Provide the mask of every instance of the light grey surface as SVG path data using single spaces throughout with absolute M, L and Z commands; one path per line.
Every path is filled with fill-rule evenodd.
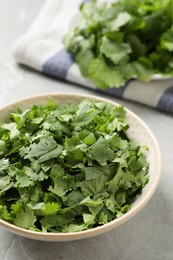
M 129 108 L 142 118 L 150 127 L 154 133 L 160 144 L 163 156 L 163 171 L 159 186 L 154 196 L 144 209 L 129 221 L 120 227 L 112 231 L 94 238 L 79 241 L 64 243 L 52 243 L 35 241 L 20 237 L 10 233 L 5 230 L 0 228 L 0 260 L 59 260 L 147 260 L 173 260 L 173 254 L 173 168 L 173 135 L 172 131 L 173 127 L 173 117 L 143 106 L 138 104 L 111 98 Z M 12 44 L 18 37 L 24 33 L 33 20 L 44 1 L 42 0 L 7 0 L 9 1 L 0 0 L 0 106 L 23 97 L 49 92 L 80 92 L 90 94 L 95 94 L 92 91 L 65 83 L 49 78 L 27 69 L 16 66 L 10 51 Z

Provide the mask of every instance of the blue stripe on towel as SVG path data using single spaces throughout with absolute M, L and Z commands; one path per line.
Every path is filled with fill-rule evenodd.
M 121 98 L 123 98 L 124 91 L 125 91 L 129 84 L 132 80 L 128 80 L 130 81 L 127 81 L 125 85 L 119 88 L 108 88 L 104 90 L 98 90 L 98 91 L 109 95 L 114 96 Z
M 171 87 L 165 91 L 159 101 L 157 105 L 157 109 L 162 110 L 166 112 L 173 112 L 173 87 Z
M 60 51 L 55 55 L 48 60 L 43 66 L 43 72 L 44 72 L 49 75 L 55 76 L 60 78 L 65 79 L 68 71 L 70 67 L 71 67 L 74 62 L 73 58 L 71 54 L 67 53 L 65 49 L 63 49 Z

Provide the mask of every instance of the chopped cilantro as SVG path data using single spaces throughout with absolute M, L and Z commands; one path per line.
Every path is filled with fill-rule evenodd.
M 66 50 L 73 53 L 75 60 L 79 67 L 82 75 L 91 79 L 99 89 L 104 89 L 111 87 L 122 87 L 130 78 L 135 78 L 142 81 L 149 81 L 154 74 L 169 75 L 173 75 L 173 7 L 172 0 L 122 0 L 99 3 L 95 0 L 91 0 L 80 5 L 81 22 L 76 27 L 71 29 L 65 36 L 63 40 Z
M 42 106 L 34 106 L 24 111 L 17 110 L 9 115 L 9 122 L 1 122 L 0 127 L 0 217 L 5 220 L 20 227 L 41 232 L 76 232 L 102 225 L 126 213 L 131 207 L 131 202 L 146 184 L 149 178 L 148 173 L 149 164 L 145 157 L 147 147 L 138 145 L 134 140 L 130 140 L 127 134 L 126 113 L 124 107 L 106 103 L 84 100 L 78 104 L 72 104 L 61 106 L 52 102 Z M 118 20 L 114 24 L 121 24 Z

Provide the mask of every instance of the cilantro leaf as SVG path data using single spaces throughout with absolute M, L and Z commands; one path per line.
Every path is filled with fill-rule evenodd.
M 66 225 L 69 223 L 72 223 L 74 219 L 74 215 L 72 212 L 68 212 L 62 215 L 60 214 L 58 214 L 55 216 L 46 216 L 42 218 L 40 222 L 41 222 L 43 229 L 43 231 L 48 231 L 52 229 L 53 228 L 55 228 L 56 232 L 58 231 L 62 231 L 65 232 L 65 231 L 61 229 L 67 226 Z M 66 232 L 68 232 L 67 230 Z
M 62 153 L 63 147 L 60 145 L 59 144 L 57 148 L 56 146 L 56 148 L 41 156 L 40 157 L 38 160 L 39 163 L 42 163 L 51 159 L 56 158 Z
M 2 158 L 1 160 L 0 158 L 0 176 L 6 175 L 8 170 L 9 170 L 9 159 Z
M 100 177 L 101 177 L 101 176 L 103 173 L 101 171 L 94 167 L 85 167 L 84 171 L 85 171 L 86 180 L 89 180 L 94 179 Z
M 34 182 L 33 181 L 29 179 L 27 175 L 20 175 L 22 176 L 18 176 L 15 184 L 14 185 L 15 188 L 19 187 L 17 188 L 22 188 L 30 186 L 34 186 Z
M 2 190 L 10 183 L 11 177 L 7 175 L 8 176 L 1 177 L 0 180 L 0 190 Z
M 86 77 L 88 76 L 88 70 L 91 59 L 92 61 L 95 57 L 94 54 L 91 49 L 86 49 L 83 47 L 76 55 L 75 57 L 76 61 L 78 64 L 80 68 L 80 70 L 83 76 Z
M 35 227 L 36 216 L 34 214 L 32 210 L 26 207 L 25 208 L 21 210 L 21 211 L 16 214 L 16 217 L 14 221 L 14 224 L 20 227 L 31 229 Z
M 107 177 L 103 175 L 102 177 L 101 175 L 101 177 L 90 180 L 85 180 L 80 183 L 79 184 L 83 193 L 87 195 L 91 195 L 92 196 L 105 190 L 106 188 L 105 183 L 106 183 L 108 179 Z
M 3 128 L 9 130 L 10 134 L 10 139 L 14 139 L 17 135 L 18 137 L 19 131 L 17 128 L 17 127 L 16 123 L 13 122 L 9 124 L 5 124 L 4 123 Z
M 3 205 L 0 205 L 0 214 L 1 218 L 7 221 L 11 221 L 11 216 L 7 209 L 7 206 Z
M 25 160 L 27 158 L 36 157 L 38 158 L 46 154 L 51 151 L 57 147 L 57 143 L 54 140 L 52 136 L 47 136 L 43 138 L 38 144 L 34 144 L 32 145 L 30 150 L 28 154 L 25 156 Z
M 106 62 L 102 56 L 92 60 L 90 63 L 89 72 L 89 76 L 93 81 L 96 85 L 102 89 L 105 89 L 109 87 L 113 87 L 115 86 L 120 87 L 124 85 L 125 81 L 125 80 L 123 77 L 123 76 L 118 68 L 115 69 L 113 66 L 108 66 L 106 63 Z
M 117 43 L 108 39 L 109 38 L 103 37 L 102 39 L 102 43 L 100 47 L 100 49 L 101 53 L 105 55 L 106 57 L 110 58 L 111 61 L 115 64 L 121 63 L 123 62 L 127 62 L 128 58 L 129 60 L 129 55 L 127 54 L 131 53 L 131 49 L 129 44 L 123 43 Z
M 131 19 L 131 15 L 129 13 L 125 12 L 120 12 L 122 13 L 119 13 L 117 17 L 111 22 L 111 27 L 110 25 L 111 30 L 119 30 L 120 28 L 121 27 L 128 23 Z
M 61 208 L 59 204 L 55 202 L 53 202 L 41 203 L 43 202 L 39 203 L 33 206 L 31 204 L 31 206 L 29 205 L 30 208 L 38 215 L 43 216 L 56 215 L 56 214 L 60 209 Z
M 168 50 L 168 51 L 172 52 L 173 50 L 173 44 L 172 40 L 173 36 L 173 27 L 170 29 L 162 35 L 161 42 L 161 47 Z
M 127 76 L 128 78 L 130 75 L 130 78 L 137 78 L 142 81 L 146 81 L 150 80 L 150 78 L 153 72 L 152 73 L 153 67 L 152 69 L 152 64 L 147 58 L 143 57 L 142 57 L 138 59 L 139 60 L 126 64 L 128 65 L 124 68 L 123 69 Z
M 83 213 L 83 218 L 85 225 L 89 226 L 94 224 L 95 222 L 95 216 L 91 214 Z
M 96 143 L 89 147 L 88 151 L 88 155 L 95 159 L 99 164 L 103 166 L 106 165 L 107 161 L 111 161 L 114 157 L 114 152 L 109 146 L 109 141 L 105 139 L 100 138 Z
M 69 225 L 62 230 L 62 232 L 66 233 L 71 232 L 77 232 L 87 229 L 87 228 L 86 224 L 71 224 Z

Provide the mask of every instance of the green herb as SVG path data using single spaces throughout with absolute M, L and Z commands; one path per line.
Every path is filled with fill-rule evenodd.
M 146 147 L 141 147 L 133 140 L 129 140 L 127 133 L 128 126 L 125 121 L 126 115 L 124 107 L 102 102 L 96 102 L 84 100 L 80 103 L 61 106 L 50 101 L 46 106 L 35 106 L 23 112 L 18 109 L 10 115 L 9 122 L 0 124 L 0 217 L 13 224 L 31 230 L 49 232 L 75 232 L 95 227 L 107 223 L 124 214 L 131 208 L 131 203 L 149 180 L 148 169 L 149 165 L 145 157 Z
M 105 89 L 109 87 L 122 87 L 130 78 L 135 78 L 142 81 L 149 81 L 154 74 L 169 75 L 173 75 L 173 5 L 172 0 L 119 0 L 112 3 L 99 4 L 96 0 L 92 0 L 87 3 L 81 4 L 80 8 L 81 18 L 81 22 L 64 37 L 64 43 L 68 52 L 74 53 L 75 60 L 78 65 L 83 76 L 91 79 L 98 88 Z

